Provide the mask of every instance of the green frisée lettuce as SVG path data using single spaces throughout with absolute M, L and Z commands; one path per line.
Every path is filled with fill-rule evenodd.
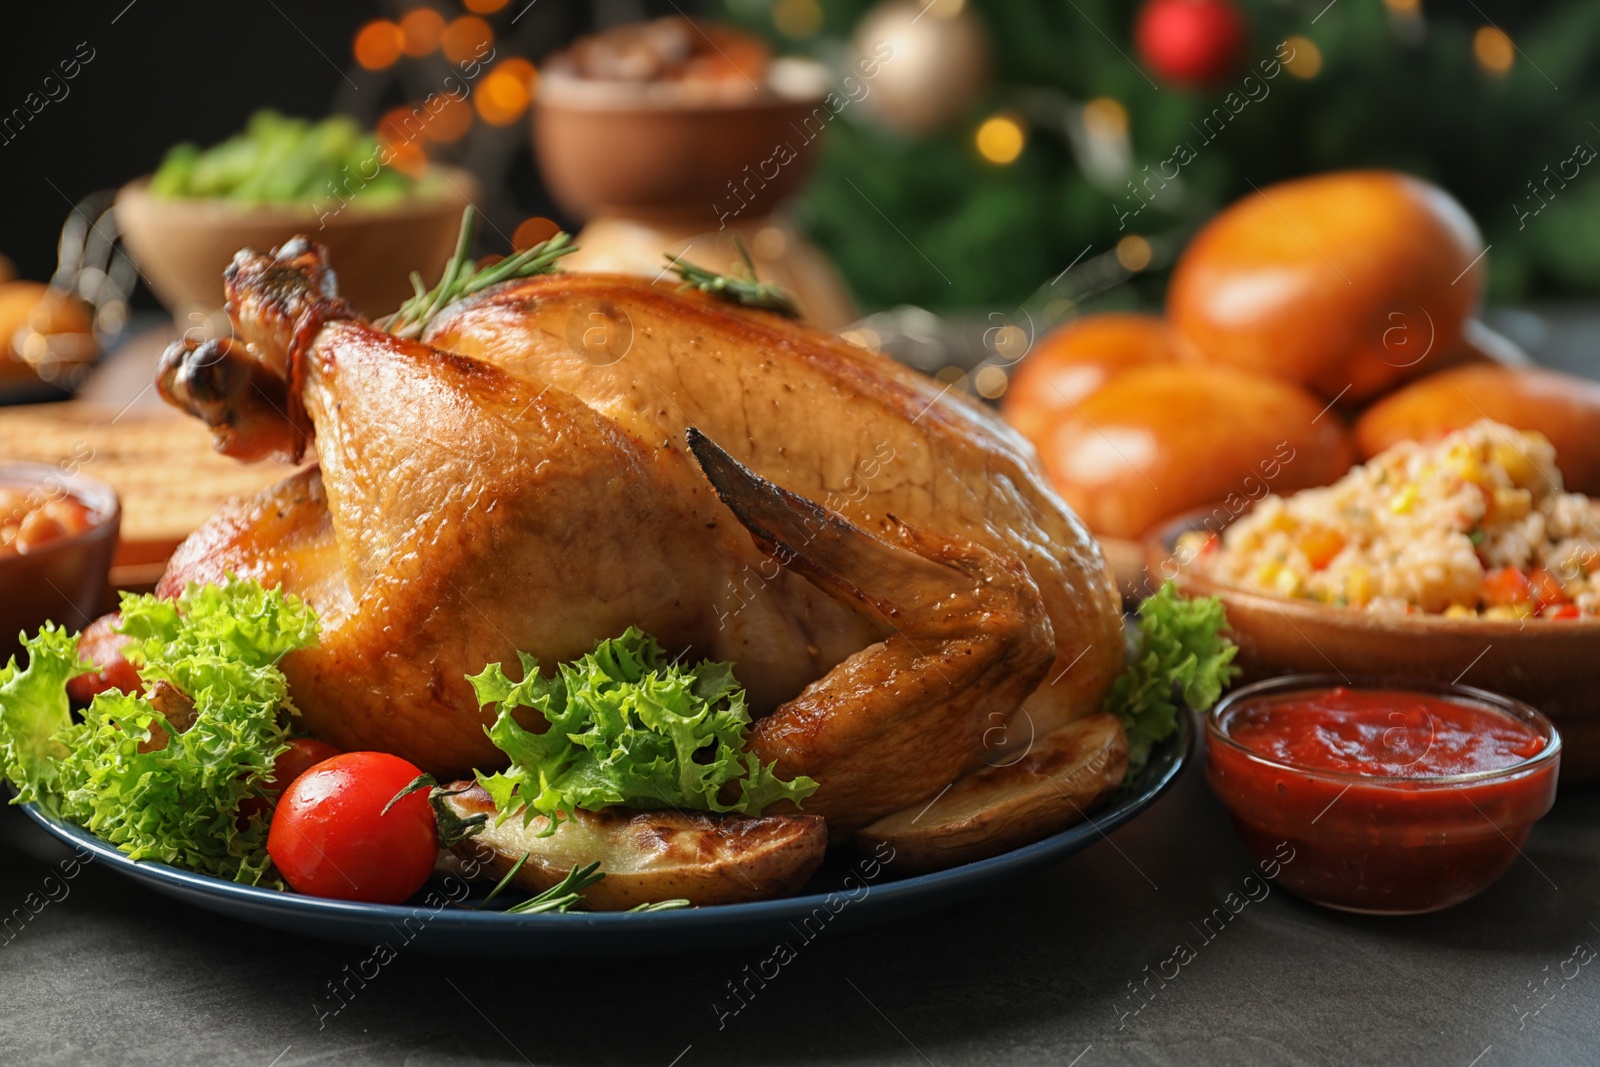
M 1105 709 L 1118 715 L 1129 737 L 1129 776 L 1146 765 L 1152 745 L 1170 735 L 1177 728 L 1178 700 L 1191 710 L 1204 711 L 1212 707 L 1240 670 L 1231 663 L 1239 649 L 1222 632 L 1228 624 L 1224 607 L 1216 597 L 1185 598 L 1170 581 L 1140 604 L 1135 647 L 1124 672 L 1114 683 Z
M 805 776 L 786 783 L 743 747 L 750 718 L 730 664 L 707 661 L 688 668 L 669 661 L 661 645 L 634 627 L 617 638 L 601 641 L 589 655 L 559 666 L 556 678 L 541 677 L 536 658 L 519 652 L 524 678 L 513 683 L 497 662 L 469 679 L 481 705 L 497 705 L 497 719 L 487 732 L 512 763 L 503 773 L 477 776 L 504 817 L 522 807 L 525 824 L 541 813 L 551 820 L 544 833 L 552 833 L 563 815 L 615 805 L 652 808 L 665 807 L 756 815 L 779 799 L 800 803 L 818 787 Z M 549 725 L 541 734 L 524 729 L 512 715 L 519 708 L 535 708 Z
M 241 830 L 236 809 L 245 797 L 260 794 L 256 783 L 271 772 L 275 758 L 287 747 L 290 705 L 286 678 L 277 665 L 282 656 L 317 640 L 316 614 L 298 598 L 232 577 L 221 586 L 192 586 L 175 601 L 123 594 L 123 632 L 133 638 L 124 651 L 147 688 L 166 681 L 193 704 L 192 722 L 177 725 L 144 694 L 100 693 L 76 722 L 71 716 L 64 685 L 70 678 L 96 669 L 77 655 L 77 637 L 49 624 L 25 643 L 28 665 L 20 669 L 14 659 L 0 671 L 0 762 L 21 803 L 30 801 L 116 845 L 135 859 L 156 859 L 191 870 L 254 884 L 270 880 L 264 820 L 255 816 Z

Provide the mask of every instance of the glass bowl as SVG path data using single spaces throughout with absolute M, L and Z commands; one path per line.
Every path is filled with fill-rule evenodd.
M 1442 909 L 1469 899 L 1496 881 L 1517 859 L 1534 823 L 1550 810 L 1555 794 L 1563 741 L 1547 717 L 1520 701 L 1467 686 L 1390 678 L 1293 675 L 1246 686 L 1228 694 L 1207 716 L 1206 780 L 1228 809 L 1244 845 L 1265 868 L 1275 867 L 1279 884 L 1308 900 L 1331 908 L 1371 914 L 1413 914 Z M 1338 688 L 1408 692 L 1490 711 L 1529 726 L 1543 742 L 1537 753 L 1507 767 L 1463 773 L 1400 777 L 1295 766 L 1247 747 L 1229 735 L 1230 721 L 1244 709 L 1294 695 Z

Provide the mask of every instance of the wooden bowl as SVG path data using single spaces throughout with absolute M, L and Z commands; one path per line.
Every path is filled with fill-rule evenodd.
M 1564 785 L 1600 781 L 1600 688 L 1595 685 L 1595 661 L 1600 652 L 1600 618 L 1588 617 L 1572 620 L 1507 620 L 1379 613 L 1267 596 L 1218 583 L 1177 557 L 1175 544 L 1182 533 L 1201 528 L 1194 515 L 1169 524 L 1146 540 L 1146 568 L 1151 588 L 1170 578 L 1186 596 L 1218 596 L 1225 606 L 1246 682 L 1297 673 L 1380 676 L 1469 685 L 1513 697 L 1533 706 L 1555 722 L 1566 741 L 1561 777 Z
M 386 206 L 368 207 L 353 199 L 340 210 L 337 199 L 324 208 L 308 204 L 249 205 L 221 199 L 170 199 L 150 195 L 147 177 L 136 180 L 119 190 L 115 204 L 117 221 L 140 272 L 168 310 L 181 320 L 191 311 L 210 312 L 223 304 L 222 274 L 242 247 L 266 252 L 300 233 L 328 246 L 341 294 L 369 317 L 391 313 L 413 292 L 408 275 L 417 270 L 429 285 L 437 280 L 454 249 L 463 211 L 477 192 L 476 181 L 465 171 L 440 166 L 438 188 Z
M 117 494 L 109 485 L 53 464 L 12 462 L 0 463 L 0 485 L 55 495 L 68 494 L 88 505 L 93 520 L 91 526 L 80 534 L 51 541 L 26 555 L 0 554 L 0 664 L 21 650 L 18 634 L 25 631 L 30 635 L 49 619 L 70 630 L 80 630 L 101 613 L 108 595 L 107 580 L 120 529 L 121 509 Z
M 819 136 L 837 115 L 825 103 L 829 81 L 823 68 L 808 61 L 788 60 L 774 64 L 769 87 L 747 97 L 731 99 L 687 93 L 680 86 L 661 84 L 636 85 L 589 81 L 552 75 L 541 82 L 532 120 L 538 165 L 554 198 L 567 211 L 584 219 L 598 214 L 640 219 L 758 218 L 798 189 L 812 167 Z

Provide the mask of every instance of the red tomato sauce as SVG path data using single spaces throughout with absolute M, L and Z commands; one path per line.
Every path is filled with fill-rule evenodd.
M 1254 853 L 1269 853 L 1287 841 L 1297 857 L 1280 874 L 1280 883 L 1311 900 L 1349 910 L 1395 913 L 1428 911 L 1465 900 L 1494 881 L 1513 864 L 1535 821 L 1548 811 L 1554 797 L 1559 759 L 1534 760 L 1552 744 L 1539 730 L 1506 711 L 1470 700 L 1413 691 L 1338 687 L 1264 693 L 1218 712 L 1207 754 L 1207 780 L 1229 809 L 1245 844 Z M 1463 781 L 1446 777 L 1479 772 L 1487 777 Z
M 1228 719 L 1227 735 L 1246 748 L 1291 766 L 1362 775 L 1413 778 L 1460 774 L 1511 767 L 1538 754 L 1546 742 L 1534 729 L 1496 710 L 1423 693 L 1394 690 L 1358 690 L 1339 688 L 1299 693 L 1243 707 Z

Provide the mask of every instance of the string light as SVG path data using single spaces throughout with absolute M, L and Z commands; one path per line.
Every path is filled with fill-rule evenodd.
M 1317 45 L 1309 39 L 1301 36 L 1290 36 L 1284 44 L 1292 51 L 1292 57 L 1284 63 L 1285 68 L 1294 76 L 1306 80 L 1313 78 L 1319 73 L 1323 65 L 1322 55 Z
M 1504 75 L 1512 68 L 1515 55 L 1514 47 L 1510 39 L 1503 31 L 1493 26 L 1483 26 L 1476 31 L 1473 41 L 1473 51 L 1478 63 L 1488 72 L 1497 75 Z
M 416 58 L 429 54 L 438 48 L 445 26 L 444 18 L 432 8 L 418 8 L 409 12 L 401 19 L 399 25 L 404 38 L 403 48 L 406 55 Z
M 487 22 L 475 16 L 469 15 L 452 20 L 441 35 L 441 43 L 447 59 L 458 64 L 481 58 L 495 37 Z
M 1137 235 L 1131 235 L 1121 238 L 1116 246 L 1115 255 L 1118 263 L 1127 270 L 1135 272 L 1141 271 L 1148 267 L 1152 258 L 1152 249 L 1147 239 Z
M 821 30 L 824 19 L 824 14 L 817 0 L 778 0 L 772 11 L 773 23 L 780 32 L 789 37 L 799 39 L 810 38 Z
M 1019 122 L 1011 116 L 1002 114 L 989 118 L 976 130 L 975 141 L 977 149 L 984 159 L 999 165 L 1007 165 L 1016 160 L 1023 150 L 1026 140 L 1025 133 Z
M 353 54 L 358 64 L 369 70 L 381 70 L 391 65 L 399 58 L 404 42 L 404 36 L 399 26 L 386 18 L 367 22 L 357 33 L 353 43 Z

